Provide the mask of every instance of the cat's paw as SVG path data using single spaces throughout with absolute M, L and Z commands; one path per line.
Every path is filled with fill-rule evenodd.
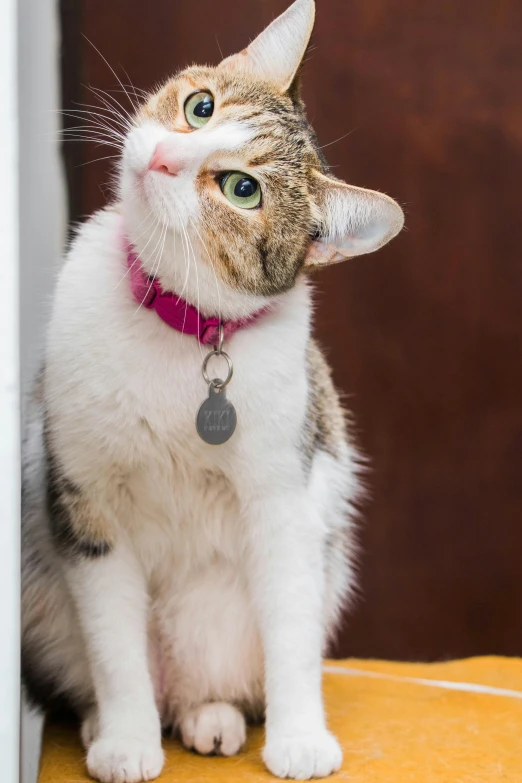
M 193 749 L 203 755 L 214 754 L 230 756 L 239 752 L 246 739 L 246 723 L 243 714 L 234 706 L 225 702 L 216 702 L 212 703 L 205 703 L 191 710 L 184 715 L 180 723 L 180 728 L 183 744 L 189 749 Z
M 88 750 L 97 737 L 99 732 L 98 710 L 93 706 L 86 714 L 82 722 L 80 734 L 82 743 L 85 750 Z
M 341 748 L 333 735 L 324 729 L 319 732 L 304 732 L 274 737 L 268 740 L 263 752 L 263 759 L 270 772 L 277 777 L 301 780 L 326 777 L 339 769 L 343 758 Z
M 164 761 L 164 755 L 160 744 L 155 741 L 147 742 L 141 741 L 134 738 L 119 738 L 104 738 L 98 739 L 91 745 L 87 755 L 87 768 L 91 776 L 102 783 L 138 783 L 155 779 L 160 775 Z

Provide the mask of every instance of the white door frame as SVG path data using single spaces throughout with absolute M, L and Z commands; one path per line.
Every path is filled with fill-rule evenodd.
M 0 769 L 5 783 L 17 783 L 19 779 L 20 686 L 20 494 L 19 340 L 19 284 L 18 134 L 17 67 L 17 5 L 15 0 L 0 0 L 2 23 L 0 27 L 0 82 L 2 86 L 2 99 L 0 103 L 0 148 L 2 152 L 2 175 L 0 179 L 0 236 L 2 241 L 1 268 L 0 341 L 0 625 L 1 629 L 0 654 Z

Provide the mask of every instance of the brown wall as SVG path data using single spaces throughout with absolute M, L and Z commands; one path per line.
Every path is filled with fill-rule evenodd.
M 430 659 L 485 653 L 522 654 L 522 307 L 521 210 L 518 187 L 522 179 L 522 3 L 517 0 L 319 0 L 316 30 L 304 74 L 308 111 L 336 174 L 357 185 L 385 190 L 405 207 L 408 227 L 398 239 L 376 255 L 345 263 L 318 277 L 317 333 L 329 350 L 335 376 L 357 418 L 360 443 L 372 460 L 371 495 L 362 529 L 361 598 L 346 623 L 337 652 L 351 655 Z M 242 48 L 287 2 L 281 0 L 138 0 L 63 0 L 64 42 L 64 106 L 75 100 L 93 103 L 81 82 L 108 89 L 117 81 L 98 54 L 78 35 L 81 29 L 123 77 L 123 67 L 137 86 L 146 89 L 179 67 L 194 61 L 217 63 L 221 56 Z M 74 218 L 104 203 L 109 160 L 76 169 L 78 164 L 111 152 L 72 143 L 66 146 Z

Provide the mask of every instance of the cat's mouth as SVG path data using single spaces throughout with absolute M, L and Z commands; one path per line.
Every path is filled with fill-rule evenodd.
M 147 210 L 151 211 L 158 223 L 183 231 L 196 219 L 197 211 L 197 205 L 195 199 L 193 182 L 189 172 L 185 169 L 179 176 L 163 173 L 149 167 L 137 173 L 135 180 L 139 195 Z

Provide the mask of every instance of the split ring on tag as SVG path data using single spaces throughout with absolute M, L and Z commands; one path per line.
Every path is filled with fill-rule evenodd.
M 233 375 L 233 367 L 231 359 L 227 353 L 215 347 L 213 347 L 211 351 L 205 356 L 202 367 L 202 373 L 205 380 L 208 385 L 215 382 L 219 384 L 217 388 L 224 389 L 229 383 Z M 211 380 L 208 374 L 207 368 L 209 360 L 214 356 L 221 356 L 226 360 L 228 367 L 228 371 L 225 380 L 217 379 Z

